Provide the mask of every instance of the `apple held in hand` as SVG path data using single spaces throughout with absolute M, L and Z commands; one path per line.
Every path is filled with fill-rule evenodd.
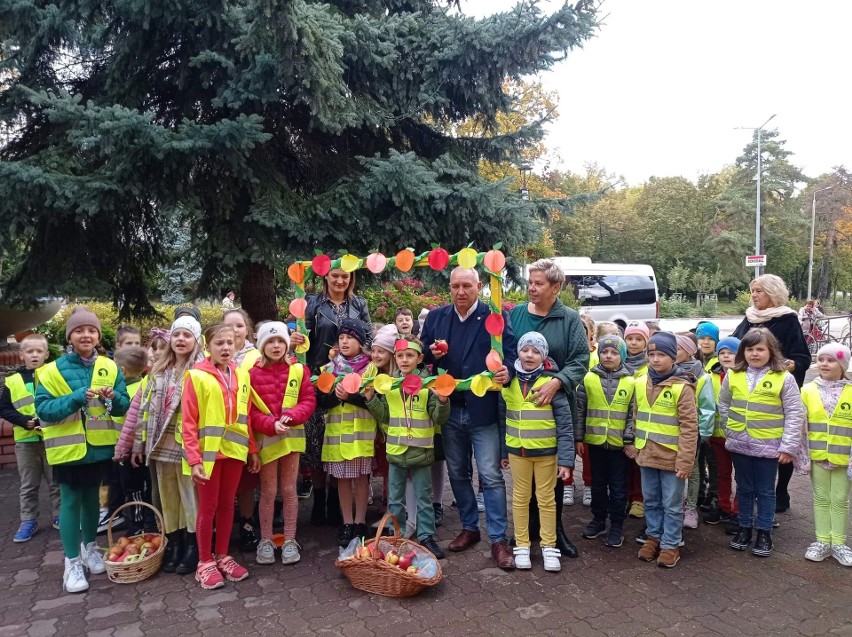
M 437 352 L 443 354 L 447 354 L 448 350 L 448 345 L 447 341 L 442 339 L 434 340 L 434 346 Z

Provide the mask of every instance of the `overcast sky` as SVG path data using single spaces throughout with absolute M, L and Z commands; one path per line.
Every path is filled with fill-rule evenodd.
M 560 158 L 562 168 L 580 172 L 586 162 L 596 162 L 635 185 L 652 176 L 683 176 L 693 180 L 703 173 L 717 171 L 734 161 L 751 138 L 752 131 L 734 129 L 739 126 L 758 127 L 773 114 L 778 114 L 767 128 L 777 128 L 793 154 L 791 161 L 813 177 L 841 164 L 852 169 L 852 125 L 850 117 L 848 70 L 852 52 L 849 30 L 852 25 L 852 1 L 838 0 L 604 0 L 601 15 L 606 16 L 597 36 L 541 77 L 547 89 L 559 92 L 559 119 L 551 128 L 545 144 Z M 465 13 L 480 16 L 513 8 L 515 0 L 462 0 Z M 562 3 L 544 0 L 541 6 L 552 11 Z

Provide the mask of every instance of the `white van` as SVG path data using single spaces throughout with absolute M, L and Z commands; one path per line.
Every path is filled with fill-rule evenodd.
M 616 264 L 592 263 L 591 259 L 583 257 L 552 257 L 566 275 L 565 290 L 573 290 L 575 299 L 582 299 L 580 313 L 587 314 L 595 321 L 609 321 L 617 323 L 622 329 L 626 327 L 627 323 L 634 320 L 654 320 L 659 318 L 660 305 L 656 279 L 652 266 L 643 264 Z

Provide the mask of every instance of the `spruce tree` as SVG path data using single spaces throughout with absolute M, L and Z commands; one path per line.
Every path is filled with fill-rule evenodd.
M 431 0 L 241 0 L 136 0 L 125 2 L 17 0 L 0 7 L 1 77 L 0 113 L 6 134 L 0 153 L 0 224 L 24 249 L 25 258 L 7 282 L 7 295 L 22 297 L 49 293 L 111 295 L 125 315 L 150 312 L 148 283 L 168 244 L 162 235 L 172 214 L 191 229 L 192 251 L 200 266 L 199 291 L 210 291 L 222 277 L 241 277 L 243 304 L 256 320 L 275 316 L 274 267 L 293 257 L 344 248 L 362 255 L 374 247 L 389 252 L 408 245 L 419 251 L 436 241 L 454 250 L 469 242 L 485 247 L 502 240 L 509 247 L 536 239 L 537 219 L 551 202 L 521 200 L 503 184 L 486 183 L 477 172 L 478 160 L 511 161 L 543 137 L 536 121 L 512 133 L 467 137 L 452 133 L 456 124 L 474 117 L 488 124 L 514 107 L 503 81 L 545 71 L 595 32 L 596 8 L 590 0 L 582 0 L 546 16 L 533 2 L 522 2 L 512 11 L 477 20 L 458 12 L 460 3 Z

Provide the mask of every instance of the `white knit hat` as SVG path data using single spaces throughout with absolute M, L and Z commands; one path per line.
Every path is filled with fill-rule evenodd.
M 817 353 L 817 359 L 821 355 L 827 355 L 835 359 L 840 365 L 845 374 L 849 369 L 850 363 L 850 349 L 844 345 L 839 343 L 830 343 L 821 347 Z
M 183 329 L 192 333 L 196 340 L 200 340 L 201 336 L 201 325 L 196 319 L 188 315 L 182 315 L 174 321 L 169 331 L 173 333 L 177 329 Z
M 257 348 L 262 354 L 265 343 L 272 337 L 281 337 L 285 342 L 289 350 L 290 343 L 289 330 L 285 323 L 278 321 L 269 321 L 261 325 L 257 332 L 256 345 Z

